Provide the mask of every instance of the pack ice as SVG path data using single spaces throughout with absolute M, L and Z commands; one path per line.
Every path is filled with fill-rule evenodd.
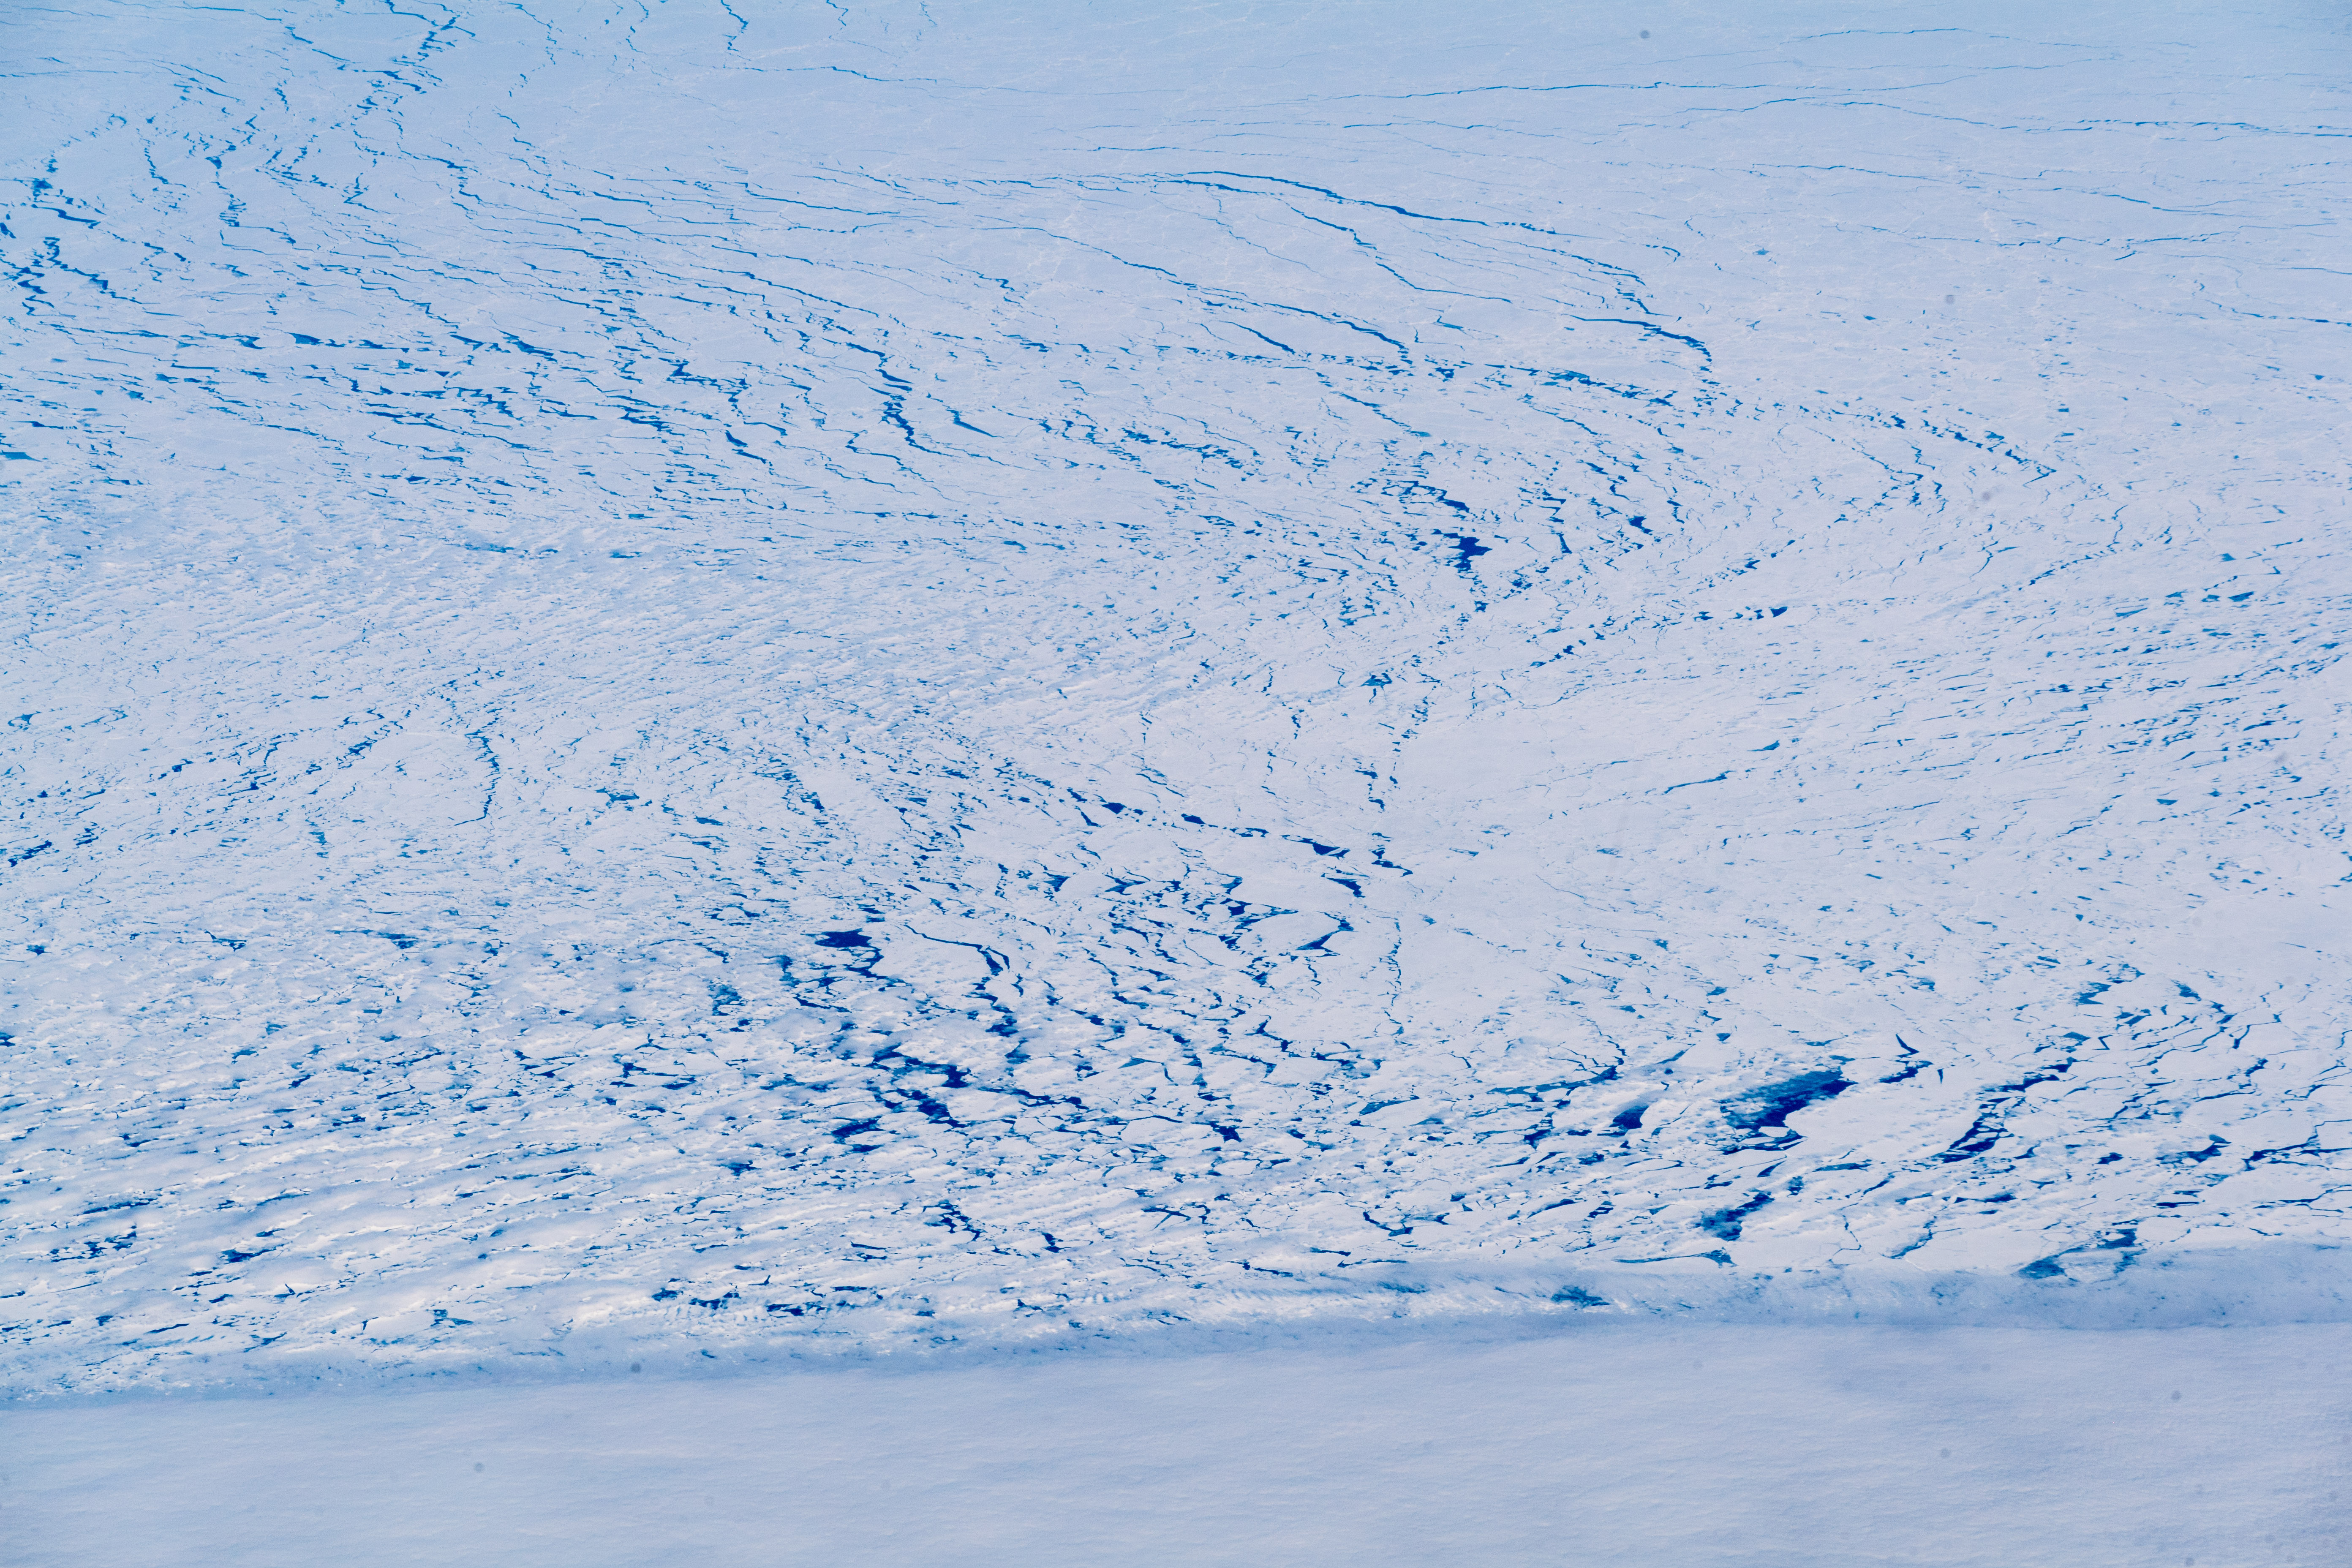
M 1537 5 L 583 5 L 58 3 L 6 16 L 5 331 L 5 1338 L 20 1392 L 1217 1331 L 1326 1321 L 1675 1311 L 2132 1321 L 2339 1310 L 2352 1123 L 2343 801 L 2347 36 L 2327 7 L 1749 6 L 1726 17 Z

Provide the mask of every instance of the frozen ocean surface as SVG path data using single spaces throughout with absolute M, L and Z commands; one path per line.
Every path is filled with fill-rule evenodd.
M 2013 1395 L 2221 1344 L 2247 1380 L 2204 1405 L 2246 1466 L 2341 1475 L 2344 1406 L 2307 1368 L 2352 1311 L 2352 994 L 2343 797 L 2352 23 L 2333 5 L 1557 6 L 630 4 L 180 5 L 66 0 L 0 11 L 5 660 L 0 975 L 0 1381 L 14 1395 L 9 1486 L 100 1476 L 139 1411 L 186 1436 L 179 1485 L 215 1488 L 221 1423 L 251 1422 L 253 1476 L 317 1447 L 315 1387 L 471 1382 L 379 1406 L 388 1423 L 617 1422 L 614 1389 L 658 1388 L 756 1427 L 781 1368 L 812 1405 L 887 1388 L 847 1452 L 899 1451 L 927 1373 L 971 1431 L 1061 1405 L 1050 1378 L 1260 1386 L 1226 1355 L 1329 1356 L 1365 1333 L 1367 1379 L 1505 1342 L 1643 1411 L 1717 1409 L 1665 1351 L 1706 1321 L 1798 1414 L 1625 1496 L 1788 1499 L 1760 1454 L 1809 1423 L 1859 1455 L 1909 1419 L 1851 1415 L 1802 1370 L 1832 1331 L 1899 1362 L 1966 1333 L 2024 1336 Z M 2115 1485 L 2035 1557 L 1986 1469 L 1921 1479 L 1924 1519 L 1978 1518 L 1993 1545 L 1742 1549 L 1695 1533 L 1681 1562 L 2176 1562 L 2126 1529 L 2228 1531 L 2186 1501 L 2183 1439 L 2085 1394 Z M 2340 1562 L 2323 1489 L 2267 1508 L 2241 1486 L 2234 1563 Z M 1524 1393 L 1493 1356 L 1458 1378 L 1508 1432 Z M 1177 1422 L 1213 1469 L 1240 1453 L 1201 1410 Z M 1402 1439 L 1365 1416 L 1360 1490 Z

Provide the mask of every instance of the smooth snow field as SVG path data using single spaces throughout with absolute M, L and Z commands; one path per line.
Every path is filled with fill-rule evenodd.
M 667 1563 L 1184 1564 L 1738 1564 L 1744 1568 L 2185 1564 L 2337 1568 L 2352 1552 L 2352 1327 L 2113 1331 L 1798 1328 L 1602 1328 L 1510 1343 L 1360 1343 L 1195 1356 L 1078 1357 L 1035 1364 L 663 1381 L 649 1374 L 596 1384 L 0 1410 L 10 1563 L 34 1568 L 125 1568 L 481 1563 L 573 1568 Z
M 1114 4 L 30 0 L 1 9 L 0 611 L 0 1390 L 41 1561 L 77 1561 L 73 1521 L 190 1510 L 184 1560 L 454 1560 L 428 1533 L 476 1519 L 501 1561 L 651 1562 L 642 1514 L 579 1547 L 667 1464 L 727 1478 L 713 1531 L 788 1511 L 811 1553 L 940 1562 L 957 1475 L 1010 1561 L 1559 1560 L 1575 1528 L 1610 1562 L 2326 1562 L 2338 1354 L 2352 1310 L 2352 871 L 2344 817 L 2352 18 L 2336 4 Z M 403 1457 L 497 1439 L 562 1484 L 369 1467 L 378 1423 Z M 440 1512 L 393 1527 L 299 1510 L 394 1494 L 408 1476 Z M 1834 1333 L 1910 1380 L 1898 1398 L 1823 1373 Z M 1733 1389 L 1672 1370 L 1695 1333 L 1759 1369 Z M 1165 1397 L 1176 1448 L 1130 1475 L 1135 1424 Z M 293 1533 L 206 1548 L 242 1496 Z M 955 1401 L 940 1470 L 910 1460 L 931 1399 Z M 2117 1391 L 2176 1363 L 2187 1419 Z M 1938 1359 L 1969 1332 L 2044 1348 Z M 1902 1445 L 1949 1429 L 1948 1469 Z

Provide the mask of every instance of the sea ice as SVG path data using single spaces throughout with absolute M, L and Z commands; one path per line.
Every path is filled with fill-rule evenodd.
M 6 15 L 5 605 L 5 1346 L 18 1393 L 267 1384 L 329 1378 L 1298 1328 L 1672 1315 L 2117 1323 L 2341 1315 L 2352 1095 L 2342 796 L 2346 31 L 2327 5 L 1195 6 L 290 4 L 270 10 L 66 0 Z

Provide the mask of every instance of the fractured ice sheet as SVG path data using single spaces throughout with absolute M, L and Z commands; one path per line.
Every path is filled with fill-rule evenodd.
M 2137 9 L 1758 8 L 1739 23 L 1523 9 L 1195 7 L 1173 22 L 1062 5 L 940 7 L 204 8 L 71 3 L 12 16 L 4 485 L 8 510 L 5 1314 L 22 1382 L 166 1380 L 244 1352 L 393 1368 L 548 1352 L 582 1334 L 698 1342 L 984 1341 L 1394 1309 L 1491 1276 L 1513 1303 L 1570 1312 L 1612 1277 L 1990 1279 L 2060 1293 L 2189 1256 L 2344 1239 L 2351 1126 L 2338 720 L 2344 620 L 2343 30 L 2318 6 L 2150 21 Z

